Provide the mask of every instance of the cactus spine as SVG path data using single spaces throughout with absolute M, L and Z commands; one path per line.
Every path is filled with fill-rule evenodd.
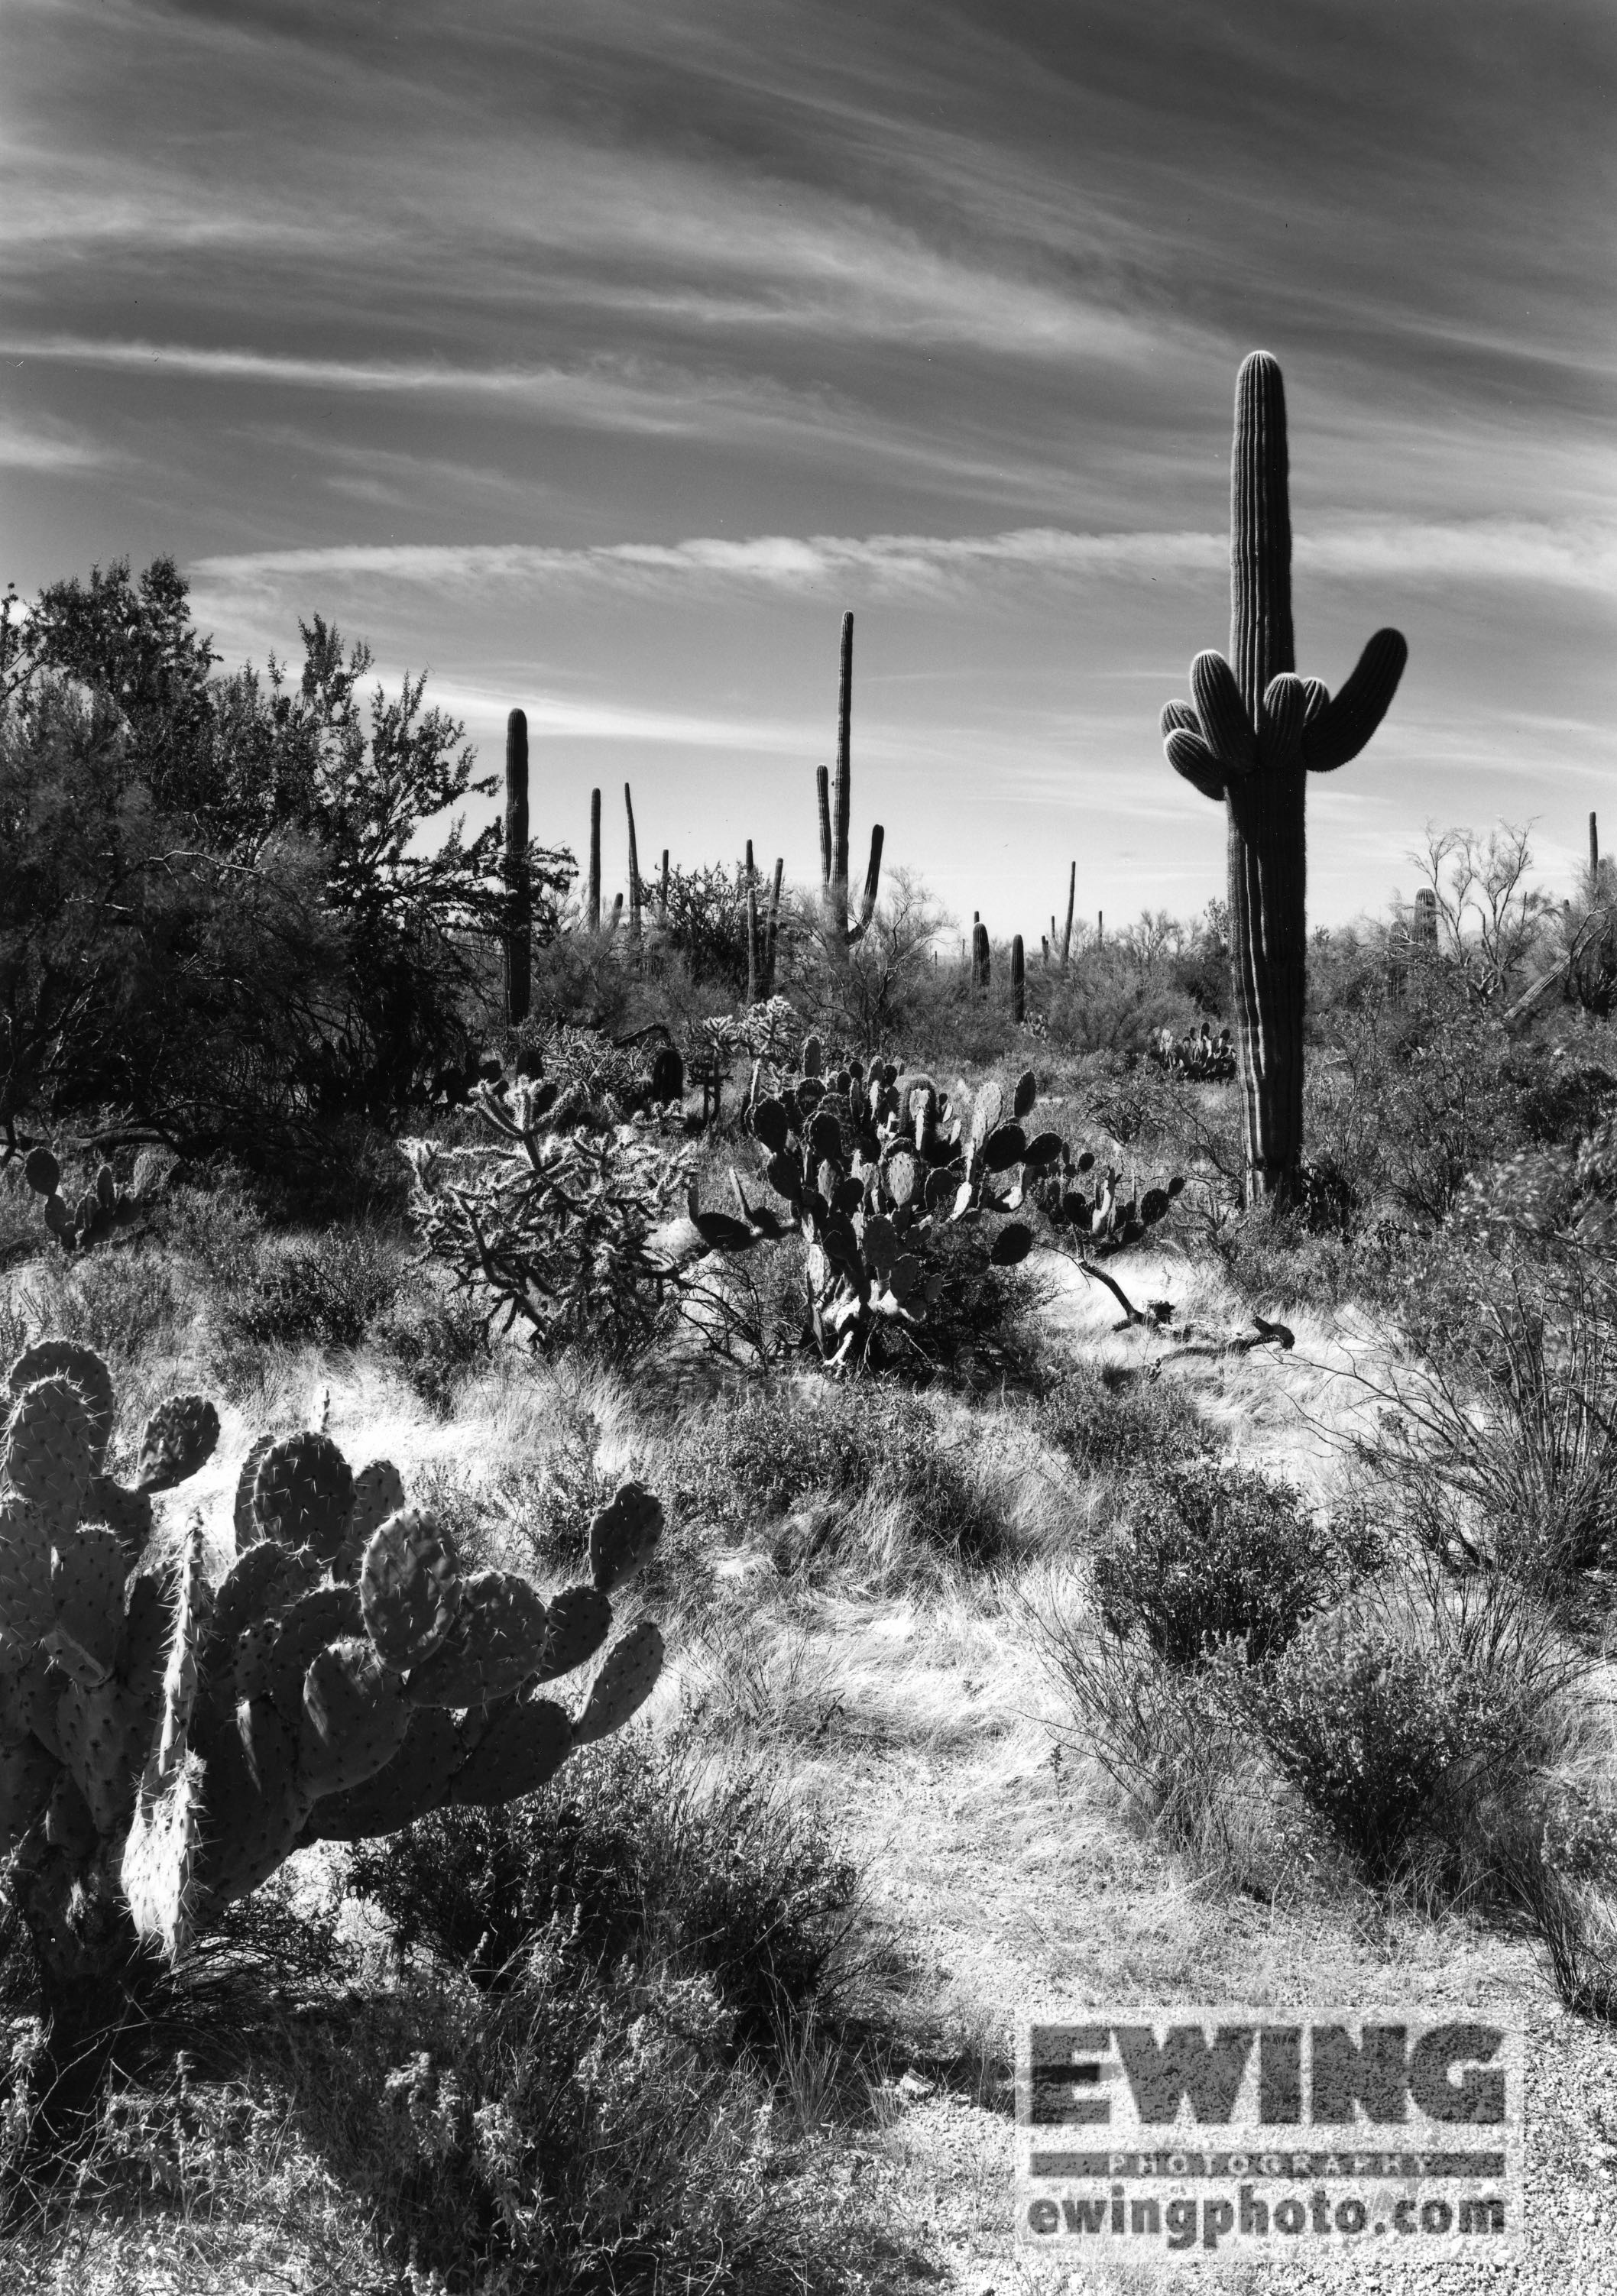
M 601 791 L 597 787 L 591 791 L 589 854 L 587 897 L 587 922 L 589 931 L 594 935 L 601 930 Z
M 532 899 L 529 852 L 529 831 L 528 733 L 525 711 L 513 708 L 508 716 L 505 759 L 505 802 L 503 864 L 507 901 L 505 958 L 506 1017 L 508 1027 L 516 1028 L 528 1017 L 530 1003 Z
M 1014 1022 L 1019 1025 L 1025 1020 L 1025 955 L 1022 937 L 1019 934 L 1014 938 L 1011 955 L 1011 984 L 1012 1014 Z
M 1236 388 L 1231 484 L 1232 527 L 1230 659 L 1206 651 L 1191 666 L 1192 702 L 1171 701 L 1162 712 L 1161 729 L 1170 763 L 1202 793 L 1227 806 L 1231 952 L 1244 1128 L 1245 1201 L 1287 1200 L 1294 1191 L 1301 1157 L 1305 956 L 1305 794 L 1307 772 L 1335 770 L 1362 750 L 1386 712 L 1408 656 L 1404 638 L 1390 627 L 1372 636 L 1356 668 L 1333 700 L 1322 681 L 1295 676 L 1285 411 L 1281 370 L 1268 353 L 1255 352 L 1243 364 Z

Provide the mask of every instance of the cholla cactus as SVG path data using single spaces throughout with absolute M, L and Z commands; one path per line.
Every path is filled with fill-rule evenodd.
M 238 1483 L 226 1576 L 211 1584 L 200 1520 L 186 1533 L 176 1570 L 150 1560 L 151 1497 L 194 1472 L 218 1443 L 218 1415 L 202 1398 L 173 1398 L 148 1423 L 132 1488 L 110 1484 L 103 1469 L 113 1399 L 106 1366 L 87 1349 L 46 1341 L 12 1367 L 0 1525 L 0 1850 L 53 1995 L 133 1967 L 142 1938 L 183 1957 L 197 1927 L 257 1887 L 301 1843 L 389 1832 L 447 1802 L 490 1803 L 533 1791 L 578 1747 L 621 1726 L 653 1688 L 663 1651 L 656 1626 L 642 1620 L 607 1651 L 576 1714 L 537 1691 L 595 1660 L 613 1625 L 612 1594 L 650 1554 L 662 1528 L 661 1505 L 637 1484 L 626 1484 L 589 1529 L 590 1580 L 546 1599 L 522 1578 L 503 1570 L 467 1571 L 431 1514 L 408 1507 L 397 1470 L 377 1461 L 356 1476 L 330 1437 L 312 1431 L 254 1445 Z

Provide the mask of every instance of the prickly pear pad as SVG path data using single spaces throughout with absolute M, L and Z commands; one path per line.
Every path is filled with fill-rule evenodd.
M 80 1391 L 91 1418 L 93 1461 L 97 1472 L 102 1469 L 115 1421 L 115 1403 L 111 1374 L 103 1359 L 88 1347 L 62 1338 L 36 1341 L 18 1357 L 8 1374 L 7 1391 L 13 1402 L 32 1382 L 55 1375 L 67 1376 Z
M 312 1792 L 334 1793 L 356 1785 L 380 1772 L 403 1745 L 412 1712 L 367 1640 L 352 1637 L 322 1649 L 310 1662 L 304 1679 L 298 1761 L 300 1779 Z
M 661 1672 L 664 1652 L 663 1636 L 653 1622 L 642 1620 L 608 1653 L 572 1733 L 574 1744 L 592 1742 L 621 1726 L 650 1696 Z
M 533 1678 L 538 1682 L 553 1680 L 587 1663 L 604 1644 L 612 1621 L 612 1605 L 606 1595 L 594 1587 L 578 1587 L 562 1589 L 548 1604 L 546 1636 L 542 1660 Z
M 446 1641 L 462 1603 L 462 1584 L 453 1544 L 429 1511 L 406 1508 L 395 1513 L 374 1531 L 367 1545 L 359 1577 L 359 1595 L 366 1629 L 384 1660 L 402 1669 L 422 1665 Z
M 14 1403 L 8 1425 L 3 1472 L 15 1495 L 41 1512 L 52 1526 L 76 1523 L 82 1516 L 94 1471 L 94 1427 L 90 1410 L 77 1385 L 62 1374 L 53 1374 L 29 1385 Z
M 636 1480 L 623 1483 L 608 1506 L 595 1516 L 588 1529 L 588 1552 L 594 1585 L 602 1594 L 609 1594 L 644 1563 L 660 1538 L 665 1521 L 661 1502 Z
M 337 1445 L 324 1433 L 305 1432 L 286 1438 L 272 1446 L 260 1463 L 253 1488 L 252 1513 L 259 1530 L 292 1549 L 308 1546 L 327 1564 L 337 1555 L 354 1501 L 353 1474 Z
M 218 1445 L 220 1429 L 217 1410 L 207 1398 L 193 1394 L 169 1397 L 152 1414 L 144 1431 L 137 1464 L 135 1488 L 146 1494 L 167 1492 L 201 1469 Z
M 65 1536 L 53 1554 L 52 1581 L 55 1616 L 52 1630 L 42 1639 L 64 1671 L 87 1689 L 96 1687 L 112 1670 L 122 1633 L 127 1563 L 121 1545 L 112 1531 L 98 1524 Z
M 184 1959 L 191 1945 L 195 1897 L 194 1872 L 201 1816 L 201 1763 L 189 1753 L 161 1780 L 148 1774 L 126 1842 L 121 1866 L 122 1884 L 136 1929 L 144 1936 L 160 1940 L 176 1965 Z
M 483 1705 L 518 1689 L 535 1674 L 542 1661 L 547 1627 L 546 1606 L 533 1588 L 516 1574 L 493 1570 L 480 1573 L 465 1584 L 464 1601 L 453 1633 L 431 1656 L 408 1677 L 407 1694 L 413 1702 L 456 1706 Z
M 572 1731 L 565 1712 L 552 1701 L 517 1699 L 497 1708 L 479 1744 L 452 1777 L 444 1800 L 450 1804 L 493 1806 L 537 1791 L 558 1770 L 572 1749 Z

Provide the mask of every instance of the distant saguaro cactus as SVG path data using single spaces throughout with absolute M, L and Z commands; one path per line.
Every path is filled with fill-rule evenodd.
M 528 1017 L 530 1003 L 532 901 L 529 851 L 528 727 L 524 710 L 513 708 L 508 716 L 505 762 L 505 799 L 503 871 L 507 899 L 505 938 L 505 980 L 507 1024 L 513 1029 Z
M 871 926 L 879 894 L 884 832 L 882 824 L 873 824 L 868 865 L 857 921 L 850 922 L 849 906 L 851 800 L 851 704 L 853 614 L 843 615 L 840 651 L 837 742 L 834 784 L 828 767 L 817 767 L 817 793 L 824 906 L 833 944 L 844 949 L 858 942 Z
M 629 936 L 631 942 L 638 947 L 643 937 L 642 892 L 637 857 L 637 841 L 630 785 L 626 781 L 625 792 L 628 832 Z
M 1335 770 L 1359 753 L 1386 713 L 1408 657 L 1405 638 L 1391 627 L 1376 631 L 1334 700 L 1322 681 L 1295 676 L 1285 411 L 1281 370 L 1268 353 L 1254 352 L 1243 365 L 1237 382 L 1232 463 L 1231 660 L 1211 650 L 1199 654 L 1191 668 L 1192 701 L 1172 701 L 1161 714 L 1168 760 L 1203 795 L 1227 804 L 1230 937 L 1244 1131 L 1245 1201 L 1288 1200 L 1296 1188 L 1301 1157 L 1305 962 L 1305 793 L 1307 773 Z
M 973 981 L 974 989 L 986 995 L 991 987 L 991 957 L 988 930 L 980 920 L 973 923 Z
M 1061 962 L 1063 971 L 1068 967 L 1071 958 L 1076 891 L 1076 859 L 1071 864 L 1068 901 L 1064 930 L 1061 944 Z
M 1022 937 L 1019 934 L 1014 938 L 1011 955 L 1011 980 L 1012 1016 L 1014 1023 L 1022 1024 L 1025 1018 L 1025 955 Z

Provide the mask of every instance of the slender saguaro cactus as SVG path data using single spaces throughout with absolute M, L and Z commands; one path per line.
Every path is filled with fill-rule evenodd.
M 873 825 L 869 862 L 857 920 L 850 922 L 849 907 L 851 791 L 851 697 L 853 614 L 847 611 L 842 619 L 840 658 L 837 747 L 834 784 L 828 767 L 817 767 L 817 791 L 824 906 L 833 945 L 844 951 L 862 938 L 873 921 L 879 891 L 884 832 L 881 824 Z
M 669 849 L 662 849 L 661 861 L 660 921 L 666 929 L 668 920 L 669 889 Z
M 1047 970 L 1050 961 L 1050 940 L 1048 937 L 1041 935 L 1041 962 L 1044 967 Z
M 850 730 L 853 640 L 853 614 L 844 612 L 841 639 L 836 764 L 833 808 L 833 833 L 831 877 L 833 898 L 840 914 L 846 915 L 850 872 L 849 857 L 851 798 Z
M 762 992 L 766 998 L 773 995 L 775 988 L 779 920 L 784 878 L 784 857 L 778 857 L 775 865 L 765 932 Z
M 1591 899 L 1595 897 L 1598 887 L 1599 865 L 1599 852 L 1596 813 L 1591 809 L 1588 818 L 1589 870 Z
M 528 732 L 525 711 L 513 708 L 508 717 L 505 762 L 505 800 L 503 872 L 507 897 L 505 948 L 505 997 L 507 1025 L 514 1029 L 527 1018 L 530 1004 L 532 895 L 528 849 L 529 840 Z
M 1204 651 L 1191 667 L 1192 702 L 1172 701 L 1162 711 L 1161 729 L 1169 761 L 1201 793 L 1227 806 L 1230 933 L 1244 1131 L 1245 1201 L 1286 1200 L 1294 1190 L 1301 1158 L 1305 956 L 1305 775 L 1337 769 L 1359 753 L 1386 713 L 1408 657 L 1405 638 L 1389 627 L 1373 635 L 1353 672 L 1333 700 L 1322 681 L 1295 676 L 1285 415 L 1281 369 L 1269 354 L 1256 351 L 1243 364 L 1236 387 L 1232 472 L 1231 659 Z
M 1061 950 L 1061 962 L 1063 971 L 1070 965 L 1074 915 L 1076 888 L 1076 859 L 1071 864 L 1068 903 Z
M 629 934 L 632 944 L 639 945 L 643 938 L 643 914 L 642 891 L 637 857 L 637 840 L 630 784 L 626 782 L 624 789 L 628 833 Z
M 973 923 L 973 977 L 974 989 L 986 995 L 991 986 L 991 954 L 987 927 L 978 920 Z
M 588 929 L 592 933 L 598 933 L 601 926 L 601 791 L 597 788 L 591 791 L 589 857 L 587 897 L 587 919 Z
M 1025 955 L 1022 937 L 1019 934 L 1014 938 L 1011 955 L 1011 979 L 1012 1016 L 1014 1023 L 1020 1024 L 1025 1020 Z
M 756 885 L 749 871 L 746 890 L 746 922 L 747 963 L 746 1002 L 749 1008 L 759 1000 L 759 922 Z

